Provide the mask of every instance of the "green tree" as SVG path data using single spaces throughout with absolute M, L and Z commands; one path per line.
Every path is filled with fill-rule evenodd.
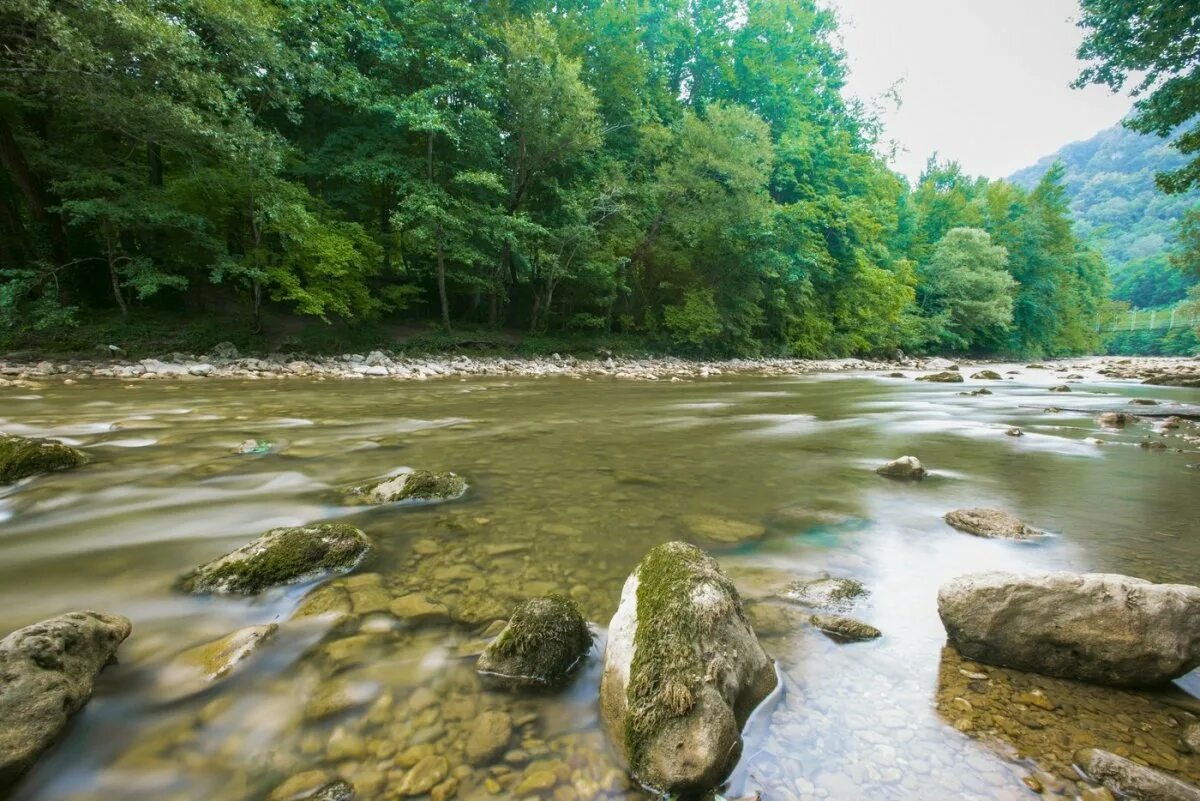
M 941 346 L 962 350 L 982 346 L 995 348 L 1009 328 L 1013 318 L 1013 295 L 1017 283 L 1007 271 L 1007 253 L 1004 248 L 993 244 L 988 233 L 980 229 L 959 227 L 949 230 L 938 243 L 929 262 L 917 271 L 921 281 L 919 301 L 922 314 L 929 319 L 931 341 Z

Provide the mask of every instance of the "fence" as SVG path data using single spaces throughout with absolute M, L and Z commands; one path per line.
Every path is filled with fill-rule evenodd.
M 1200 328 L 1200 312 L 1193 303 L 1186 306 L 1181 305 L 1165 309 L 1156 309 L 1130 310 L 1122 320 L 1117 321 L 1102 329 L 1107 332 L 1130 331 L 1165 330 L 1176 328 Z

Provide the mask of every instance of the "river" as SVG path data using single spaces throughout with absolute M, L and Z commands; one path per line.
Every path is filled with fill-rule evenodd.
M 990 364 L 1020 373 L 1004 381 L 933 384 L 863 373 L 664 382 L 548 378 L 390 381 L 52 381 L 0 394 L 0 431 L 64 439 L 93 455 L 90 466 L 4 488 L 0 498 L 0 633 L 77 608 L 129 616 L 134 630 L 64 739 L 15 788 L 18 801 L 261 799 L 287 777 L 315 769 L 353 781 L 361 799 L 398 799 L 410 767 L 429 753 L 447 757 L 437 793 L 455 798 L 542 797 L 564 801 L 647 797 L 625 779 L 600 730 L 596 701 L 601 644 L 570 688 L 558 694 L 513 696 L 482 689 L 472 669 L 484 630 L 526 596 L 569 593 L 602 637 L 627 575 L 652 545 L 678 538 L 705 544 L 737 581 L 752 610 L 773 577 L 846 576 L 861 580 L 871 594 L 853 614 L 884 631 L 877 641 L 840 645 L 802 624 L 803 615 L 769 601 L 751 619 L 776 618 L 758 633 L 784 678 L 780 695 L 753 720 L 729 796 L 762 790 L 764 799 L 1020 799 L 1039 789 L 1078 798 L 1069 754 L 1094 743 L 1198 781 L 1200 756 L 1181 753 L 1174 740 L 1188 713 L 1150 695 L 1102 689 L 964 662 L 947 648 L 934 603 L 938 585 L 954 575 L 984 569 L 1122 572 L 1157 581 L 1200 583 L 1200 452 L 1177 437 L 1165 451 L 1137 447 L 1155 431 L 1149 420 L 1117 432 L 1100 429 L 1092 409 L 1168 409 L 1127 405 L 1135 397 L 1194 404 L 1200 392 L 1107 380 L 1092 372 L 1068 394 L 1047 392 L 1063 374 Z M 335 518 L 355 523 L 377 546 L 348 587 L 382 589 L 388 598 L 418 589 L 455 609 L 457 622 L 411 625 L 382 612 L 291 619 L 309 584 L 246 599 L 190 597 L 171 591 L 174 577 L 275 527 Z M 447 504 L 364 508 L 342 505 L 340 489 L 405 466 L 457 471 L 470 482 L 466 497 Z M 175 664 L 180 652 L 240 628 L 279 622 L 280 632 L 226 679 L 196 686 Z M 1051 534 L 1033 543 L 986 540 L 951 530 L 940 517 L 963 506 L 1001 506 Z M 464 753 L 467 734 L 483 710 L 505 710 L 515 729 L 502 755 L 480 761 Z M 902 454 L 916 454 L 933 474 L 918 484 L 876 476 L 872 468 Z M 734 543 L 707 542 L 705 533 L 730 523 L 762 534 Z M 247 437 L 270 441 L 269 453 L 236 456 L 232 450 Z M 1200 674 L 1178 684 L 1200 696 Z M 959 394 L 986 385 L 993 395 Z

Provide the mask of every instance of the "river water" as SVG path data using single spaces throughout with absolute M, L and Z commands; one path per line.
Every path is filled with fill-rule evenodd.
M 63 739 L 15 789 L 19 801 L 262 799 L 287 778 L 312 770 L 353 781 L 360 799 L 397 799 L 435 779 L 435 798 L 644 799 L 623 776 L 596 719 L 600 645 L 570 688 L 560 694 L 512 696 L 481 688 L 472 668 L 488 627 L 526 596 L 569 593 L 602 637 L 626 576 L 650 547 L 673 538 L 707 546 L 739 584 L 765 647 L 778 662 L 783 690 L 752 720 L 729 796 L 762 791 L 765 799 L 1010 799 L 1091 792 L 1070 767 L 1074 749 L 1095 743 L 1198 782 L 1200 758 L 1178 748 L 1179 728 L 1196 717 L 1157 696 L 1096 688 L 965 662 L 946 647 L 934 600 L 941 581 L 980 569 L 1116 571 L 1158 581 L 1200 583 L 1200 455 L 1180 436 L 1160 451 L 1137 446 L 1158 433 L 1150 421 L 1114 433 L 1096 425 L 1094 409 L 1163 410 L 1198 400 L 1198 392 L 1106 380 L 1087 369 L 1070 394 L 1047 392 L 1064 374 L 997 364 L 1020 374 L 1001 382 L 930 384 L 872 374 L 721 378 L 673 383 L 555 378 L 388 381 L 85 380 L 3 391 L 0 430 L 75 442 L 95 458 L 82 470 L 27 481 L 0 494 L 0 632 L 78 608 L 127 615 L 134 631 Z M 272 527 L 339 518 L 369 533 L 376 550 L 339 591 L 352 613 L 292 618 L 310 584 L 246 599 L 196 598 L 172 592 L 173 578 Z M 838 645 L 803 624 L 808 613 L 770 598 L 779 581 L 830 574 L 860 579 L 871 594 L 853 614 L 884 631 L 874 642 Z M 345 507 L 338 490 L 405 466 L 459 471 L 471 485 L 465 498 L 438 506 Z M 227 678 L 206 685 L 178 666 L 179 653 L 239 628 L 278 622 L 279 632 Z M 952 508 L 986 505 L 1005 508 L 1052 535 L 1031 544 L 986 540 L 953 531 L 939 519 Z M 506 711 L 514 731 L 494 757 L 468 756 L 465 743 L 481 713 Z M 414 591 L 446 605 L 456 620 L 416 624 L 387 614 L 388 600 Z M 933 473 L 922 483 L 899 483 L 873 474 L 874 466 L 903 454 L 917 455 Z M 248 437 L 271 441 L 270 453 L 236 456 L 232 449 Z M 1200 676 L 1193 672 L 1176 692 L 1200 696 Z M 1158 399 L 1157 408 L 1127 405 L 1135 397 Z M 985 385 L 992 395 L 960 395 Z

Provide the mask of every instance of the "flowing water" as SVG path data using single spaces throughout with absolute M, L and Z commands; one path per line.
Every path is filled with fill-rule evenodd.
M 1103 432 L 1089 409 L 1128 407 L 1131 397 L 1195 403 L 1195 390 L 1147 387 L 1090 376 L 1069 395 L 1046 392 L 1062 375 L 1026 369 L 1010 381 L 942 385 L 863 374 L 725 378 L 679 383 L 568 379 L 388 381 L 92 381 L 8 390 L 0 398 L 0 430 L 75 442 L 95 457 L 85 469 L 26 481 L 0 495 L 0 632 L 78 608 L 129 616 L 134 631 L 65 737 L 15 789 L 19 801 L 259 799 L 293 775 L 313 770 L 353 781 L 360 799 L 392 799 L 433 786 L 434 798 L 645 799 L 626 779 L 599 726 L 596 698 L 603 633 L 627 575 L 650 546 L 676 538 L 705 544 L 738 582 L 765 647 L 778 662 L 782 690 L 752 720 L 729 796 L 761 790 L 765 799 L 1004 799 L 1090 792 L 1070 767 L 1075 748 L 1096 744 L 1200 781 L 1200 758 L 1177 747 L 1180 727 L 1196 717 L 1159 697 L 1092 687 L 963 662 L 945 643 L 934 600 L 939 583 L 963 572 L 1000 568 L 1123 572 L 1153 580 L 1200 583 L 1200 453 L 1179 436 L 1164 451 L 1137 447 L 1155 431 L 1151 423 Z M 276 526 L 337 518 L 355 523 L 377 546 L 354 575 L 333 584 L 343 614 L 292 618 L 310 584 L 246 599 L 189 597 L 171 591 L 175 576 Z M 514 696 L 481 688 L 472 666 L 490 625 L 526 596 L 569 593 L 600 635 L 591 660 L 564 693 Z M 859 578 L 871 594 L 853 614 L 885 632 L 874 642 L 838 645 L 804 625 L 808 613 L 768 597 L 779 581 L 826 574 Z M 345 507 L 338 490 L 405 466 L 458 471 L 471 483 L 467 497 L 444 505 Z M 206 685 L 176 664 L 179 653 L 246 625 L 279 622 L 277 634 L 227 678 Z M 953 531 L 939 517 L 951 508 L 997 505 L 1052 533 L 1033 544 L 986 540 Z M 467 755 L 467 736 L 487 709 L 508 713 L 514 731 L 492 756 Z M 415 591 L 449 607 L 455 621 L 414 624 L 388 614 L 390 599 Z M 902 454 L 916 454 L 934 473 L 916 485 L 881 478 L 871 468 Z M 247 437 L 271 441 L 269 454 L 233 455 Z M 1180 680 L 1184 692 L 1200 696 L 1200 676 Z M 963 397 L 961 390 L 987 385 L 995 394 Z M 730 543 L 709 536 L 758 534 Z

